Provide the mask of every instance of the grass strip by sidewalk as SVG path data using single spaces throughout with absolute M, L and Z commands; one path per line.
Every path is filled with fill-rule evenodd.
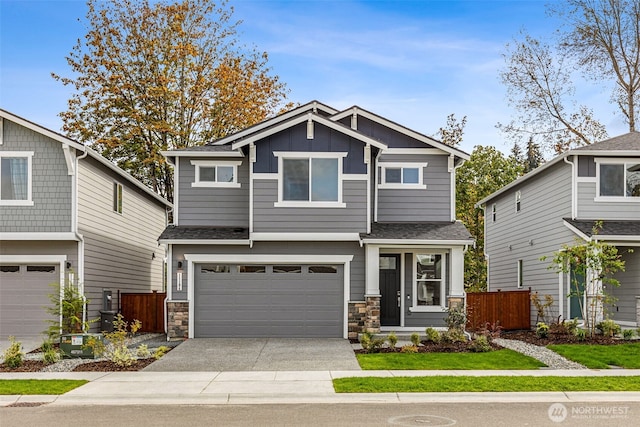
M 627 343 L 629 344 L 607 345 L 595 345 L 573 344 L 549 345 L 548 348 L 561 355 L 566 358 L 581 364 L 591 369 L 607 369 L 611 366 L 616 366 L 628 369 L 640 369 L 640 343 Z
M 417 353 L 413 354 L 389 353 L 357 354 L 357 360 L 363 370 L 497 370 L 537 369 L 546 365 L 537 360 L 509 349 L 502 349 L 485 353 Z
M 640 391 L 640 377 L 544 377 L 522 376 L 432 376 L 428 377 L 356 377 L 340 378 L 332 380 L 336 393 L 395 393 L 418 392 L 541 392 L 564 391 Z
M 87 383 L 89 381 L 83 380 L 39 380 L 27 379 L 23 380 L 17 379 L 0 380 L 0 395 L 58 395 L 63 394 Z

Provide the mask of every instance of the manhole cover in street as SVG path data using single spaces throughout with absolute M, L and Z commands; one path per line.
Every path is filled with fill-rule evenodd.
M 388 421 L 390 425 L 405 426 L 452 426 L 456 424 L 456 421 L 452 419 L 444 417 L 431 415 L 407 415 L 403 416 L 400 416 L 389 418 Z

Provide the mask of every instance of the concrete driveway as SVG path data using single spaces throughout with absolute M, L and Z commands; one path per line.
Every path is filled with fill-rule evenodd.
M 143 371 L 172 371 L 176 372 L 185 371 L 324 371 L 361 370 L 354 355 L 352 347 L 348 340 L 336 338 L 313 339 L 257 338 L 199 338 L 186 340 L 159 360 L 146 367 Z

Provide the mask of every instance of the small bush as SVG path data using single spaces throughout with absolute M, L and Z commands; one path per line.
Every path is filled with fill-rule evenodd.
M 150 357 L 151 355 L 147 345 L 145 344 L 141 344 L 137 347 L 136 352 L 136 356 L 139 358 L 145 359 Z
M 625 329 L 622 334 L 625 341 L 626 340 L 631 340 L 634 336 L 635 334 L 633 330 L 631 329 Z
M 20 342 L 15 340 L 15 337 L 11 336 L 9 338 L 10 343 L 9 347 L 5 350 L 4 355 L 4 363 L 7 367 L 12 368 L 17 368 L 23 365 L 24 354 L 22 351 L 22 346 Z
M 585 341 L 587 336 L 587 331 L 583 329 L 577 329 L 574 331 L 574 335 L 579 342 Z
M 536 330 L 536 334 L 538 338 L 545 338 L 548 336 L 549 332 L 549 326 L 543 322 L 538 322 Z
M 389 345 L 390 348 L 395 348 L 398 341 L 398 338 L 395 332 L 390 332 L 387 337 L 387 341 Z
M 478 330 L 478 334 L 486 337 L 489 342 L 495 339 L 500 337 L 502 330 L 502 326 L 499 325 L 499 322 L 489 323 L 491 322 L 487 322 Z
M 575 332 L 578 328 L 578 326 L 579 322 L 577 318 L 574 318 L 573 320 L 566 322 L 564 322 L 566 329 L 569 334 L 575 334 Z
M 455 330 L 450 330 L 442 332 L 441 335 L 441 340 L 447 343 L 464 342 L 468 339 L 467 338 L 462 331 L 453 329 Z
M 492 348 L 486 335 L 479 335 L 474 338 L 474 339 L 471 344 L 470 349 L 474 352 L 488 352 L 492 351 Z
M 441 339 L 441 336 L 439 332 L 433 328 L 430 327 L 425 330 L 427 340 L 432 342 L 436 344 L 440 343 Z
M 466 324 L 466 313 L 465 308 L 461 306 L 453 307 L 448 309 L 447 315 L 444 319 L 449 330 L 460 330 L 464 331 Z
M 621 327 L 612 319 L 606 319 L 596 325 L 596 328 L 605 336 L 609 337 L 613 337 L 621 333 Z
M 420 343 L 420 336 L 417 332 L 413 332 L 410 337 L 410 340 L 413 345 L 417 347 Z
M 154 353 L 153 356 L 154 359 L 157 360 L 164 356 L 170 349 L 169 347 L 165 346 L 161 346 L 157 348 Z
M 92 337 L 88 341 L 87 346 L 92 348 L 95 355 L 103 355 L 109 360 L 121 367 L 130 366 L 136 359 L 136 355 L 127 347 L 132 338 L 141 327 L 141 321 L 135 320 L 129 324 L 121 314 L 117 314 L 113 322 L 114 331 L 103 334 L 107 344 Z
M 376 353 L 381 349 L 384 344 L 384 339 L 380 338 L 375 338 L 370 332 L 366 332 L 360 335 L 360 343 L 363 349 L 368 353 Z
M 403 353 L 418 353 L 418 347 L 415 345 L 411 344 L 407 344 L 407 345 L 402 346 L 400 352 Z
M 45 364 L 49 365 L 55 363 L 60 360 L 60 354 L 54 347 L 43 352 L 43 360 Z

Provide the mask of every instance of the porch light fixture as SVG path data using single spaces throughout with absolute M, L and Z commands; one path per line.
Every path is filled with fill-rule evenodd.
M 71 263 L 70 261 L 66 261 L 66 265 L 65 263 L 66 269 L 70 269 L 71 267 Z

